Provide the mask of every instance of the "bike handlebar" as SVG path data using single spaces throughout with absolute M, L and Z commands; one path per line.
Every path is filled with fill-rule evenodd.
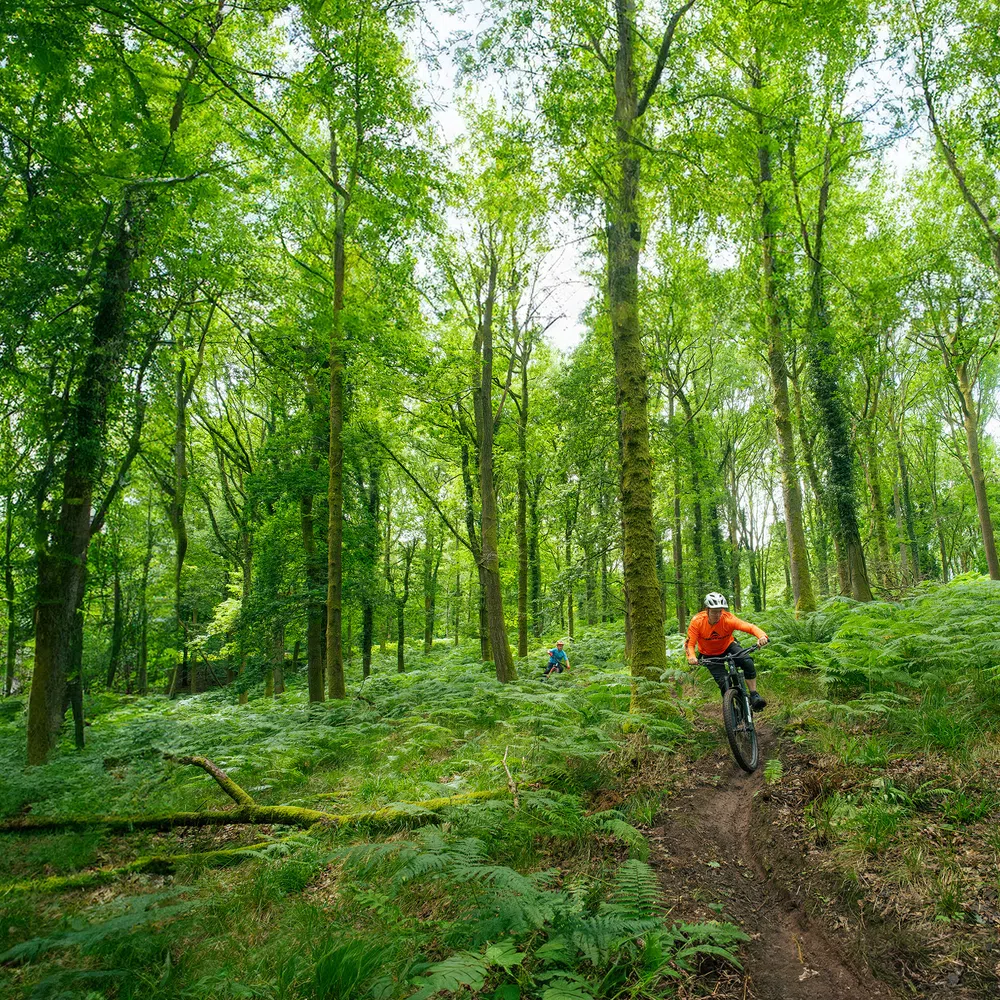
M 724 661 L 729 657 L 738 657 L 748 655 L 756 651 L 761 648 L 759 643 L 756 643 L 748 647 L 742 647 L 739 652 L 728 653 L 717 656 L 707 656 L 699 655 L 699 662 L 703 663 L 707 661 Z

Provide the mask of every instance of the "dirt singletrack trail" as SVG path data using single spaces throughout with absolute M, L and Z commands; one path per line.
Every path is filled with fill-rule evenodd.
M 792 864 L 769 864 L 776 834 L 755 815 L 754 794 L 764 788 L 763 767 L 776 742 L 768 725 L 761 725 L 761 767 L 752 775 L 745 774 L 734 762 L 721 731 L 721 710 L 707 719 L 719 729 L 720 748 L 695 764 L 690 778 L 668 801 L 650 838 L 653 846 L 649 861 L 660 877 L 665 902 L 674 920 L 730 919 L 752 937 L 744 949 L 744 973 L 712 982 L 710 996 L 740 1000 L 841 1000 L 853 998 L 894 998 L 898 995 L 850 957 L 845 934 L 806 913 L 799 870 Z

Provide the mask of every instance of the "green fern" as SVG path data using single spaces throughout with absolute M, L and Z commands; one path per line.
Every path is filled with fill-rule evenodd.
M 648 858 L 650 851 L 649 844 L 645 836 L 636 828 L 624 820 L 620 812 L 616 810 L 608 810 L 593 814 L 587 818 L 587 826 L 592 831 L 610 834 L 629 846 L 633 858 L 644 861 Z
M 609 907 L 613 907 L 616 912 L 629 914 L 641 918 L 653 916 L 658 910 L 661 891 L 656 874 L 647 864 L 637 859 L 629 859 L 619 867 L 613 883 Z
M 772 786 L 777 784 L 781 781 L 784 771 L 784 766 L 782 762 L 779 758 L 775 757 L 766 761 L 763 770 L 765 785 Z
M 425 1000 L 446 992 L 454 993 L 466 986 L 475 992 L 483 988 L 488 971 L 493 968 L 500 968 L 506 971 L 520 964 L 525 957 L 510 941 L 487 946 L 481 955 L 466 951 L 460 952 L 430 966 L 422 980 L 414 980 L 412 984 L 420 987 L 409 1000 Z

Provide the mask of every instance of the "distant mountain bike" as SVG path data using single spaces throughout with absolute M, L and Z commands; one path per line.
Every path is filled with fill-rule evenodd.
M 702 657 L 702 663 L 709 661 L 722 666 L 726 672 L 723 700 L 723 719 L 727 737 L 735 760 L 744 771 L 751 773 L 757 768 L 759 761 L 758 741 L 753 719 L 753 714 L 748 690 L 740 661 L 758 649 L 758 644 L 717 657 Z

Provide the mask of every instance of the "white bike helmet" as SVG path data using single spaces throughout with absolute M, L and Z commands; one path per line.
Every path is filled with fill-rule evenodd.
M 705 607 L 709 609 L 728 609 L 727 599 L 721 593 L 715 592 L 711 592 L 705 596 Z

